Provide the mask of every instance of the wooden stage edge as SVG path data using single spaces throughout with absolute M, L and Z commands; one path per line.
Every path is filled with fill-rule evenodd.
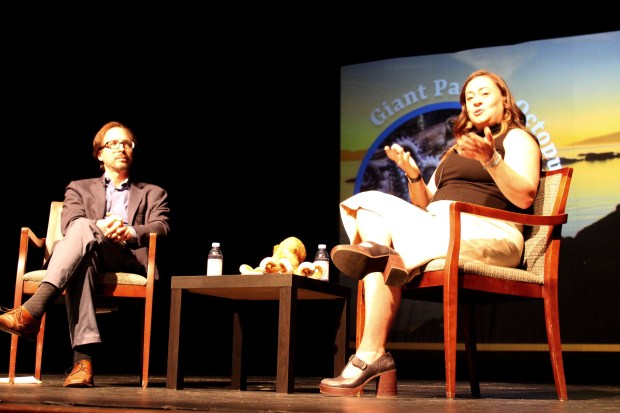
M 477 343 L 477 350 L 484 352 L 549 352 L 548 344 L 544 343 Z M 620 344 L 604 344 L 582 343 L 578 344 L 568 343 L 569 344 L 562 343 L 562 352 L 570 352 L 599 353 L 620 353 Z M 423 342 L 388 342 L 385 347 L 391 350 L 408 350 L 413 351 L 420 350 L 443 351 L 443 343 Z M 463 343 L 457 343 L 457 350 L 465 351 L 465 348 Z M 355 349 L 355 341 L 351 341 L 347 344 L 351 350 Z
M 149 386 L 144 390 L 139 384 L 136 376 L 105 375 L 95 376 L 95 387 L 86 389 L 62 388 L 63 375 L 46 375 L 42 384 L 20 384 L 16 385 L 0 384 L 0 412 L 9 412 L 120 413 L 144 413 L 168 411 L 181 412 L 265 412 L 269 411 L 286 412 L 314 412 L 387 413 L 407 411 L 464 413 L 473 411 L 480 412 L 518 411 L 537 412 L 594 412 L 617 411 L 620 404 L 620 385 L 568 384 L 569 401 L 558 401 L 553 383 L 527 383 L 481 382 L 481 399 L 472 399 L 467 382 L 457 382 L 457 394 L 454 400 L 445 399 L 445 383 L 441 381 L 413 380 L 399 380 L 398 396 L 394 398 L 375 398 L 374 393 L 374 383 L 369 383 L 363 395 L 356 397 L 332 397 L 321 394 L 318 389 L 320 378 L 297 377 L 294 394 L 276 393 L 276 377 L 249 377 L 247 391 L 232 390 L 230 377 L 186 377 L 184 390 L 166 389 L 166 376 L 150 377 Z

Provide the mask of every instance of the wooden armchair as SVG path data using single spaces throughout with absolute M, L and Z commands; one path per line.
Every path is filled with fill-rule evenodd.
M 558 269 L 562 226 L 568 219 L 565 209 L 573 170 L 569 166 L 559 169 L 542 173 L 532 216 L 458 202 L 453 203 L 450 208 L 450 243 L 446 259 L 433 260 L 423 268 L 423 272 L 404 287 L 403 297 L 443 303 L 446 388 L 446 397 L 452 400 L 455 396 L 456 376 L 457 325 L 458 306 L 463 307 L 463 335 L 469 368 L 472 397 L 480 397 L 480 391 L 476 364 L 475 305 L 513 301 L 524 299 L 542 300 L 544 305 L 544 316 L 551 362 L 557 395 L 560 400 L 568 399 L 564 373 L 559 324 L 558 281 Z M 525 250 L 520 268 L 508 268 L 469 262 L 459 261 L 461 213 L 469 213 L 524 224 Z M 358 286 L 356 330 L 356 347 L 360 342 L 364 327 L 365 306 L 362 280 Z
M 142 300 L 144 304 L 144 320 L 141 326 L 142 332 L 142 339 L 141 362 L 142 366 L 140 379 L 142 387 L 147 387 L 148 379 L 154 285 L 157 236 L 155 233 L 150 233 L 147 272 L 146 277 L 138 274 L 119 272 L 107 272 L 99 275 L 97 282 L 97 295 L 108 297 L 122 297 Z M 28 227 L 22 227 L 20 235 L 20 241 L 14 299 L 14 308 L 22 304 L 24 295 L 31 295 L 35 293 L 44 277 L 46 270 L 27 271 L 27 258 L 32 255 L 34 260 L 34 251 L 43 252 L 44 265 L 50 257 L 54 243 L 62 238 L 60 221 L 63 203 L 58 201 L 52 201 L 51 205 L 46 238 L 38 238 Z M 36 341 L 35 371 L 34 378 L 41 380 L 41 370 L 46 318 L 44 314 Z M 18 341 L 19 336 L 13 335 L 11 339 L 9 370 L 9 383 L 13 385 L 15 378 Z M 31 246 L 35 248 L 29 256 L 29 250 Z

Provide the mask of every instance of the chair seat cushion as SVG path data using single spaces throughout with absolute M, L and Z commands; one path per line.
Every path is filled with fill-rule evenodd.
M 98 283 L 112 284 L 135 285 L 146 285 L 147 281 L 146 277 L 135 273 L 115 272 L 107 272 L 100 274 L 95 278 Z M 45 276 L 46 270 L 36 270 L 24 274 L 23 280 L 28 281 L 41 282 Z
M 467 273 L 490 277 L 522 282 L 528 283 L 543 284 L 543 278 L 524 270 L 516 268 L 510 268 L 498 266 L 472 261 L 467 261 L 461 260 L 459 263 L 459 272 Z M 421 268 L 421 272 L 444 270 L 446 259 L 436 259 L 431 261 Z

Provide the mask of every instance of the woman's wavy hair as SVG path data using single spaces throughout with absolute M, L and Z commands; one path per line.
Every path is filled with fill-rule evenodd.
M 500 124 L 500 128 L 496 134 L 504 134 L 508 129 L 519 128 L 526 130 L 525 121 L 525 115 L 522 110 L 518 107 L 512 94 L 502 77 L 492 72 L 485 70 L 478 70 L 469 75 L 462 87 L 459 100 L 461 105 L 461 112 L 457 117 L 454 123 L 453 131 L 455 138 L 469 132 L 476 131 L 474 126 L 470 120 L 466 107 L 466 87 L 473 79 L 481 76 L 485 76 L 491 79 L 496 84 L 500 91 L 503 99 L 504 109 L 504 113 L 503 118 Z

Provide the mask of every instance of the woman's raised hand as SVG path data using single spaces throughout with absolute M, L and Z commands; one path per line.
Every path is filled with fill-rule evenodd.
M 390 146 L 385 145 L 384 149 L 386 154 L 388 158 L 395 162 L 400 169 L 409 177 L 414 178 L 419 176 L 421 172 L 415 161 L 411 156 L 410 152 L 405 150 L 398 144 L 395 143 Z
M 494 152 L 493 136 L 488 126 L 484 128 L 484 137 L 482 137 L 473 132 L 462 135 L 457 138 L 457 143 L 455 149 L 459 155 L 466 158 L 473 159 L 483 162 L 488 160 L 493 156 Z

